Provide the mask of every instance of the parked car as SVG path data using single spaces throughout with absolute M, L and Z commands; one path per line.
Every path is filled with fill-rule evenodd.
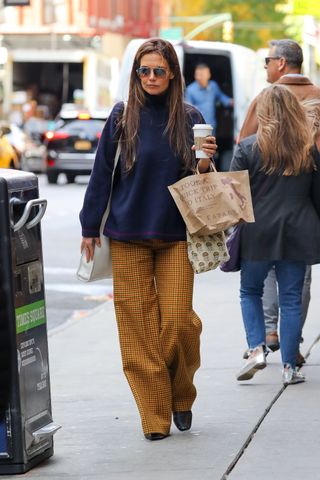
M 22 170 L 37 173 L 43 173 L 45 170 L 45 147 L 43 144 L 43 137 L 41 134 L 37 133 L 28 134 L 14 123 L 4 124 L 7 132 L 6 136 L 9 142 L 15 150 L 18 160 L 19 166 Z
M 216 114 L 217 120 L 217 130 L 216 134 L 218 147 L 218 152 L 215 159 L 220 170 L 228 170 L 232 156 L 234 146 L 236 142 L 250 102 L 257 91 L 262 90 L 257 85 L 258 78 L 257 71 L 261 68 L 259 56 L 256 52 L 243 46 L 229 43 L 202 41 L 171 41 L 177 54 L 184 77 L 186 85 L 190 84 L 194 79 L 194 71 L 197 64 L 202 63 L 207 64 L 210 68 L 213 80 L 217 81 L 223 92 L 234 99 L 234 109 L 218 106 Z M 126 100 L 128 96 L 129 79 L 133 61 L 136 52 L 145 39 L 133 39 L 127 46 L 123 58 L 118 85 L 117 100 Z
M 14 148 L 10 143 L 7 136 L 10 132 L 10 128 L 4 125 L 0 127 L 0 168 L 10 168 L 19 169 L 19 160 L 16 152 Z
M 73 183 L 77 175 L 89 175 L 91 172 L 99 139 L 107 117 L 108 111 L 89 112 L 88 110 L 78 110 L 69 108 L 61 111 L 57 118 L 54 130 L 47 132 L 45 136 L 46 156 L 46 172 L 49 184 L 56 184 L 60 173 L 65 173 L 68 183 Z

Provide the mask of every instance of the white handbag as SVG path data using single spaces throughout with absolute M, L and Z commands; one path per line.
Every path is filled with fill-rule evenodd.
M 112 264 L 110 244 L 110 239 L 103 234 L 105 224 L 110 211 L 111 204 L 112 190 L 115 172 L 121 152 L 121 147 L 119 141 L 114 161 L 114 166 L 112 176 L 111 188 L 107 206 L 102 219 L 100 227 L 100 236 L 101 246 L 99 247 L 95 244 L 93 260 L 87 262 L 86 257 L 85 250 L 82 252 L 78 269 L 76 274 L 78 279 L 84 282 L 91 282 L 108 278 L 112 278 Z

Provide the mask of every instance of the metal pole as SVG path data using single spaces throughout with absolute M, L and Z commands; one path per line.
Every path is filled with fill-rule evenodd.
M 203 31 L 208 28 L 214 26 L 221 24 L 227 21 L 232 21 L 232 15 L 229 13 L 222 13 L 224 14 L 219 14 L 215 15 L 210 19 L 202 23 L 197 27 L 187 34 L 184 36 L 185 40 L 189 40 L 195 37 L 195 36 Z
M 64 63 L 63 66 L 63 77 L 62 96 L 62 103 L 67 103 L 68 99 L 69 83 L 69 65 L 68 63 Z

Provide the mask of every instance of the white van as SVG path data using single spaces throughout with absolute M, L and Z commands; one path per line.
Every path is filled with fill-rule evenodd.
M 176 42 L 172 42 L 177 53 L 181 68 L 187 85 L 194 80 L 194 68 L 199 63 L 204 63 L 210 66 L 212 77 L 219 85 L 223 92 L 234 99 L 234 108 L 228 108 L 218 105 L 217 112 L 217 130 L 216 134 L 219 152 L 216 159 L 218 169 L 223 170 L 228 170 L 234 146 L 249 105 L 256 92 L 262 90 L 256 84 L 258 78 L 257 71 L 261 66 L 257 53 L 251 49 L 238 45 L 219 42 L 197 41 L 188 41 Z M 117 95 L 117 100 L 127 100 L 129 81 L 133 60 L 137 50 L 146 39 L 136 39 L 129 42 L 124 54 L 120 74 Z

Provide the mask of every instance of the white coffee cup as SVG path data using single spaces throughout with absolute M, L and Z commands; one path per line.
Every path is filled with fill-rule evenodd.
M 194 143 L 196 147 L 196 158 L 209 158 L 209 154 L 208 156 L 203 150 L 201 150 L 203 143 L 206 143 L 206 137 L 211 136 L 213 131 L 213 129 L 212 125 L 208 124 L 196 124 L 193 126 L 194 138 Z

